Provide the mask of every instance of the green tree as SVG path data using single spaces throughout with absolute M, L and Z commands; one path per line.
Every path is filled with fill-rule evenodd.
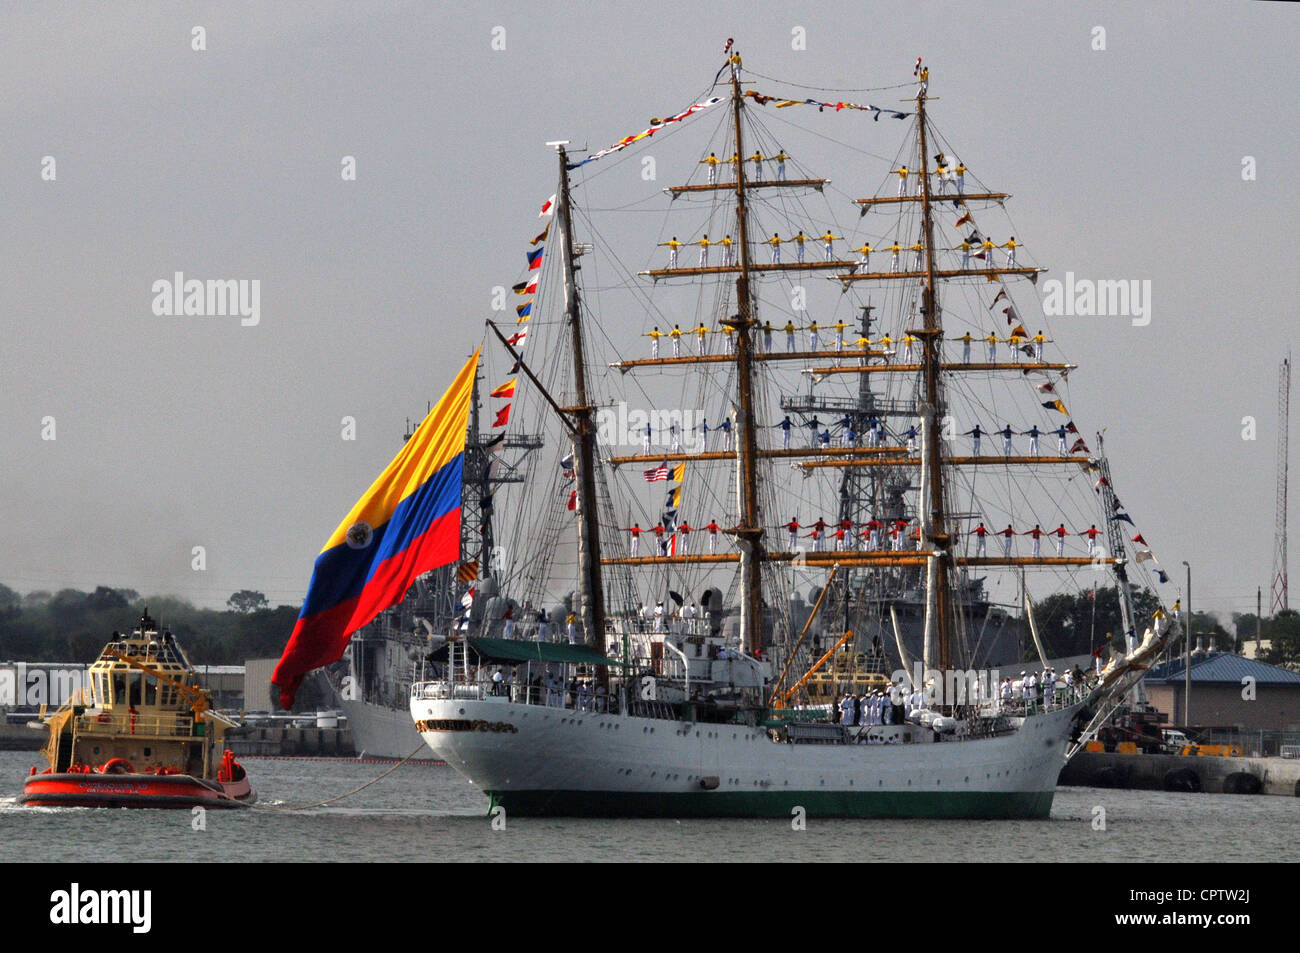
M 264 594 L 260 592 L 249 590 L 241 590 L 231 595 L 227 602 L 227 606 L 237 612 L 248 613 L 267 608 L 269 604 Z
M 1263 630 L 1264 639 L 1271 640 L 1270 649 L 1261 656 L 1264 661 L 1279 665 L 1292 665 L 1300 662 L 1300 612 L 1288 609 L 1279 612 L 1265 623 Z

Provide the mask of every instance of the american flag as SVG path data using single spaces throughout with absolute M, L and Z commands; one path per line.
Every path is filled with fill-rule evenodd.
M 668 481 L 670 471 L 666 461 L 658 467 L 643 471 L 644 478 L 647 482 Z

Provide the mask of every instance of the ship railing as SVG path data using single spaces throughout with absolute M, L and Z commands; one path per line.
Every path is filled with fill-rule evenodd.
M 471 700 L 508 699 L 516 704 L 604 713 L 617 712 L 617 702 L 612 696 L 594 691 L 574 691 L 566 686 L 549 687 L 544 684 L 517 683 L 508 685 L 504 683 L 448 683 L 444 681 L 416 682 L 412 685 L 411 697 L 424 700 Z
M 187 737 L 195 734 L 195 721 L 192 715 L 167 715 L 139 716 L 132 718 L 128 715 L 112 714 L 105 718 L 106 713 L 98 715 L 82 715 L 75 720 L 75 729 L 79 735 L 129 735 L 175 737 Z

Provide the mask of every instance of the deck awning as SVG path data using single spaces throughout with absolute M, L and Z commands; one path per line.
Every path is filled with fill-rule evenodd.
M 590 646 L 472 636 L 466 639 L 469 648 L 487 662 L 494 663 L 515 664 L 529 661 L 621 666 L 626 663 L 608 658 Z M 430 660 L 441 662 L 447 660 L 447 648 L 445 644 L 429 656 Z

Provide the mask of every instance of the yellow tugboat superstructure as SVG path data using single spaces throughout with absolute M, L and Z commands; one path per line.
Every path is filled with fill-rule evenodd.
M 67 704 L 41 719 L 50 734 L 42 753 L 49 765 L 43 772 L 33 768 L 19 802 L 39 806 L 183 807 L 194 805 L 229 806 L 255 797 L 243 768 L 225 746 L 226 733 L 237 724 L 213 710 L 189 658 L 170 631 L 161 631 L 146 610 L 131 635 L 114 634 L 88 671 L 88 685 Z

